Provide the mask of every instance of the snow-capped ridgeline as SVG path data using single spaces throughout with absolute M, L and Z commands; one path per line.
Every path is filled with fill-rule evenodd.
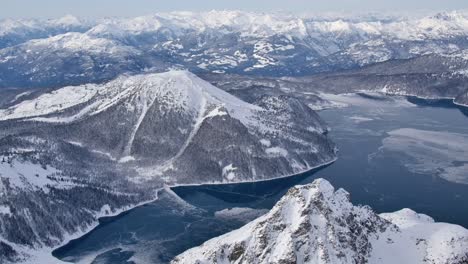
M 261 108 L 244 102 L 237 98 L 203 81 L 191 73 L 182 71 L 172 71 L 158 74 L 146 74 L 131 76 L 122 76 L 103 85 L 88 85 L 64 87 L 30 100 L 23 101 L 6 109 L 0 109 L 0 120 L 23 119 L 62 113 L 68 109 L 87 102 L 86 106 L 72 116 L 58 118 L 48 117 L 36 118 L 36 120 L 47 122 L 71 122 L 84 117 L 98 114 L 114 106 L 131 97 L 137 97 L 139 102 L 135 107 L 148 109 L 158 99 L 168 107 L 177 111 L 202 111 L 204 115 L 206 104 L 219 104 L 228 109 L 231 115 L 241 112 L 237 118 L 246 119 L 242 114 L 254 110 L 261 110 Z M 217 107 L 202 118 L 207 118 L 223 114 Z M 134 109 L 130 105 L 128 111 L 143 111 L 143 109 Z
M 220 72 L 271 75 L 302 75 L 339 69 L 346 69 L 388 60 L 409 58 L 431 53 L 446 54 L 468 49 L 468 42 L 465 37 L 468 33 L 468 15 L 463 12 L 450 12 L 424 17 L 386 17 L 324 18 L 312 16 L 299 16 L 277 13 L 256 13 L 236 11 L 212 11 L 199 13 L 189 12 L 171 12 L 133 18 L 109 18 L 82 22 L 78 19 L 70 17 L 52 21 L 3 20 L 0 25 L 0 86 L 7 87 L 36 86 L 60 86 L 107 81 L 125 72 L 162 71 L 172 68 L 180 68 L 198 72 Z M 48 33 L 38 33 L 38 28 Z M 55 25 L 59 28 L 49 29 Z M 70 60 L 75 62 L 70 66 Z
M 357 33 L 361 35 L 392 35 L 402 39 L 415 39 L 419 40 L 426 37 L 439 38 L 443 36 L 452 36 L 468 33 L 468 13 L 464 11 L 458 11 L 444 12 L 426 16 L 389 16 L 382 14 L 347 16 L 334 15 L 328 17 L 316 14 L 310 15 L 298 15 L 283 13 L 262 13 L 239 11 L 212 11 L 206 12 L 196 12 L 180 11 L 143 16 L 132 18 L 120 18 L 82 19 L 69 15 L 56 19 L 43 20 L 37 19 L 6 19 L 0 20 L 0 37 L 13 33 L 27 33 L 41 28 L 44 30 L 57 28 L 66 29 L 91 27 L 88 32 L 92 35 L 121 36 L 128 34 L 138 34 L 157 31 L 163 29 L 169 30 L 177 35 L 181 35 L 189 31 L 203 32 L 213 29 L 222 29 L 226 32 L 240 32 L 244 35 L 255 35 L 268 36 L 286 34 L 292 37 L 303 37 L 312 35 L 316 33 L 326 34 L 333 33 Z
M 4 19 L 0 20 L 0 36 L 4 36 L 13 33 L 17 34 L 31 32 L 37 30 L 65 29 L 80 28 L 84 28 L 95 22 L 78 18 L 72 15 L 66 15 L 60 18 L 44 20 L 38 19 Z
M 0 20 L 0 48 L 3 48 L 19 44 L 29 40 L 41 38 L 48 38 L 48 37 L 69 32 L 85 32 L 94 26 L 96 22 L 91 20 L 79 18 L 71 15 L 67 15 L 61 18 L 44 20 L 40 19 L 4 19 Z
M 33 100 L 26 100 L 7 109 L 0 109 L 0 120 L 5 120 L 19 118 L 31 117 L 45 115 L 62 111 L 67 108 L 72 107 L 90 100 L 97 92 L 97 85 L 86 85 L 84 86 L 71 86 L 56 90 L 50 93 L 44 94 Z
M 335 190 L 327 180 L 319 179 L 310 184 L 293 187 L 269 212 L 237 230 L 207 241 L 203 245 L 189 250 L 176 257 L 171 263 L 328 263 L 333 264 L 344 263 L 362 263 L 379 264 L 383 263 L 460 264 L 468 261 L 468 231 L 460 226 L 443 223 L 436 223 L 428 216 L 417 213 L 407 208 L 393 213 L 377 214 L 369 207 L 351 205 L 348 193 L 342 189 Z
M 87 51 L 91 53 L 105 53 L 122 55 L 131 54 L 138 54 L 138 50 L 132 47 L 126 46 L 116 41 L 110 39 L 94 37 L 89 35 L 75 32 L 69 32 L 44 39 L 35 39 L 28 42 L 23 45 L 27 52 L 33 52 L 36 50 L 44 50 L 49 49 L 56 50 L 60 50 L 72 52 L 82 52 Z

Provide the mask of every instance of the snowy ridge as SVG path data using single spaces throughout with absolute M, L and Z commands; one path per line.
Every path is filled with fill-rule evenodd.
M 209 72 L 275 76 L 301 76 L 315 73 L 354 68 L 374 63 L 397 59 L 407 59 L 429 54 L 450 54 L 468 49 L 468 14 L 460 11 L 447 12 L 424 17 L 362 17 L 350 18 L 344 17 L 324 18 L 317 16 L 298 16 L 280 13 L 259 13 L 235 11 L 212 11 L 208 12 L 180 12 L 162 13 L 132 18 L 116 18 L 102 19 L 80 24 L 79 19 L 70 17 L 63 18 L 58 29 L 44 29 L 41 35 L 35 31 L 42 25 L 55 25 L 50 22 L 5 20 L 5 31 L 11 32 L 0 38 L 0 87 L 15 87 L 62 86 L 107 81 L 125 73 L 141 73 L 149 69 L 160 72 L 175 68 L 205 73 Z M 76 60 L 72 67 L 65 67 L 69 59 Z M 17 31 L 19 36 L 12 33 Z
M 97 86 L 93 85 L 87 85 L 80 87 L 67 87 L 54 91 L 49 94 L 44 94 L 33 100 L 27 100 L 7 109 L 0 109 L 0 120 L 6 120 L 46 115 L 52 113 L 60 112 L 66 109 L 88 101 L 97 93 Z
M 135 110 L 141 113 L 139 123 L 156 99 L 160 100 L 177 111 L 196 111 L 201 113 L 200 119 L 204 118 L 206 103 L 219 104 L 228 109 L 231 115 L 244 119 L 245 111 L 262 110 L 259 107 L 246 103 L 231 95 L 208 84 L 189 72 L 179 71 L 172 71 L 158 74 L 145 74 L 133 76 L 124 76 L 103 85 L 94 85 L 72 86 L 59 89 L 30 100 L 24 101 L 7 109 L 0 109 L 0 120 L 19 119 L 38 117 L 34 120 L 45 122 L 71 122 L 85 116 L 96 115 L 116 105 L 129 98 L 135 98 L 140 102 L 136 105 L 142 109 L 128 109 L 133 111 Z M 56 114 L 85 102 L 89 104 L 72 116 L 57 118 L 40 117 L 54 113 Z M 215 116 L 215 112 L 207 113 L 207 117 Z
M 406 209 L 393 213 L 378 215 L 368 207 L 355 206 L 350 203 L 348 193 L 342 189 L 336 190 L 325 180 L 319 179 L 308 185 L 294 187 L 275 205 L 271 211 L 239 229 L 208 241 L 199 247 L 188 250 L 175 258 L 171 263 L 334 263 L 445 263 L 449 264 L 464 263 L 468 260 L 468 230 L 456 225 L 434 222 L 430 217 L 418 214 L 413 211 Z
M 401 17 L 396 17 L 379 20 L 375 15 L 373 19 L 357 17 L 352 18 L 338 17 L 324 19 L 316 15 L 297 16 L 284 13 L 261 13 L 237 11 L 210 11 L 208 12 L 178 12 L 164 13 L 127 19 L 108 20 L 98 24 L 96 28 L 91 29 L 89 33 L 97 35 L 112 33 L 105 26 L 112 25 L 114 30 L 118 29 L 122 32 L 137 33 L 156 31 L 163 28 L 171 30 L 177 34 L 182 34 L 188 30 L 206 31 L 212 29 L 221 29 L 234 32 L 241 32 L 245 35 L 256 35 L 267 36 L 285 34 L 294 37 L 314 36 L 314 34 L 329 34 L 336 33 L 340 34 L 355 33 L 362 35 L 391 35 L 403 39 L 419 39 L 427 37 L 436 38 L 447 35 L 466 34 L 468 30 L 467 14 L 461 11 L 446 12 L 428 16 L 411 18 Z
M 79 52 L 88 51 L 94 53 L 111 53 L 119 54 L 132 53 L 137 54 L 139 51 L 131 47 L 122 46 L 122 45 L 115 41 L 103 38 L 97 38 L 86 34 L 71 32 L 44 39 L 32 40 L 22 46 L 29 50 L 40 49 L 47 49 L 64 50 L 74 52 Z

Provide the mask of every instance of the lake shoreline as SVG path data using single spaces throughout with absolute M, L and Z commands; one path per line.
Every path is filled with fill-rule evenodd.
M 81 233 L 76 233 L 69 236 L 63 243 L 56 247 L 52 248 L 52 251 L 50 251 L 50 255 L 57 260 L 57 263 L 70 263 L 61 260 L 55 256 L 60 249 L 66 247 L 71 244 L 75 243 L 82 239 L 86 238 L 90 233 L 99 227 L 106 224 L 118 219 L 120 217 L 139 207 L 141 207 L 154 202 L 158 200 L 158 193 L 163 190 L 167 187 L 172 190 L 178 188 L 200 187 L 203 186 L 228 185 L 249 184 L 253 183 L 266 182 L 270 182 L 285 179 L 303 176 L 303 175 L 319 169 L 324 168 L 334 163 L 338 158 L 336 157 L 329 161 L 313 167 L 311 167 L 304 171 L 294 174 L 267 179 L 262 180 L 246 181 L 224 183 L 220 182 L 207 183 L 195 184 L 185 184 L 167 185 L 156 190 L 156 198 L 148 201 L 143 202 L 125 209 L 119 209 L 113 214 L 111 214 L 100 217 L 97 218 L 97 223 L 94 225 L 90 225 L 89 229 Z

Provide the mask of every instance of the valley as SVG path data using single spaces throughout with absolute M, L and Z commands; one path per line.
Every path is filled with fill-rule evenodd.
M 468 185 L 444 180 L 443 175 L 436 177 L 440 170 L 438 166 L 445 167 L 429 156 L 417 162 L 395 150 L 383 148 L 385 141 L 392 137 L 392 132 L 402 128 L 437 131 L 447 131 L 468 136 L 467 117 L 455 106 L 449 102 L 440 102 L 438 106 L 432 105 L 411 103 L 412 98 L 376 96 L 350 95 L 333 96 L 336 103 L 349 105 L 347 107 L 324 110 L 319 112 L 331 128 L 330 137 L 340 147 L 337 161 L 325 167 L 292 177 L 276 180 L 252 183 L 217 185 L 183 186 L 172 188 L 175 193 L 184 200 L 175 205 L 166 198 L 135 209 L 108 222 L 104 222 L 95 231 L 57 250 L 53 253 L 62 260 L 80 263 L 95 260 L 101 263 L 125 263 L 129 261 L 139 262 L 166 263 L 176 255 L 209 239 L 238 228 L 268 210 L 294 185 L 310 183 L 318 178 L 328 179 L 336 188 L 343 188 L 349 192 L 353 204 L 368 205 L 378 213 L 394 212 L 404 208 L 411 208 L 417 212 L 430 215 L 438 222 L 446 222 L 468 227 L 468 219 L 465 213 Z M 157 235 L 150 234 L 162 234 L 167 224 L 179 223 L 177 234 Z M 415 171 L 410 168 L 422 161 L 428 169 L 424 171 Z M 454 168 L 462 168 L 462 164 L 453 164 Z M 239 210 L 239 208 L 250 208 L 250 215 L 246 209 Z M 137 223 L 146 223 L 143 228 Z
M 217 10 L 160 12 L 136 17 L 96 17 L 22 18 L 0 19 L 0 263 L 26 263 L 191 263 L 198 260 L 208 263 L 251 263 L 257 260 L 267 263 L 394 263 L 406 261 L 428 264 L 455 264 L 468 262 L 466 250 L 468 221 L 468 122 L 468 13 L 462 10 L 427 13 L 410 16 L 399 14 L 299 14 Z M 403 258 L 397 259 L 386 251 L 402 253 Z

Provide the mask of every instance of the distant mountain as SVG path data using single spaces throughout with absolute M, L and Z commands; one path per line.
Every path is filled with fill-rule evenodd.
M 300 77 L 284 77 L 280 78 L 225 74 L 206 74 L 201 76 L 206 80 L 223 89 L 248 101 L 264 94 L 283 94 L 300 98 L 314 108 L 318 109 L 322 108 L 333 107 L 331 103 L 320 98 L 320 93 L 331 93 L 376 92 L 380 92 L 395 95 L 415 96 L 427 99 L 454 99 L 456 104 L 467 105 L 466 95 L 468 91 L 468 52 L 465 50 L 449 54 L 430 54 L 409 59 L 393 60 L 377 63 L 355 69 L 323 73 Z
M 103 82 L 114 78 L 119 74 L 125 72 L 143 72 L 145 68 L 157 64 L 148 62 L 143 53 L 134 47 L 127 46 L 113 40 L 94 37 L 85 34 L 73 32 L 42 39 L 33 40 L 11 47 L 0 50 L 0 58 L 2 58 L 0 65 L 0 85 L 14 87 L 33 87 L 37 85 L 43 87 L 59 87 L 63 85 L 80 84 L 90 82 Z
M 335 190 L 327 180 L 319 179 L 310 184 L 291 188 L 283 198 L 266 214 L 236 230 L 206 242 L 202 245 L 189 250 L 176 257 L 172 263 L 320 263 L 368 263 L 372 264 L 393 263 L 461 264 L 468 262 L 468 230 L 456 225 L 435 222 L 428 216 L 406 209 L 393 213 L 377 214 L 369 207 L 351 205 L 348 193 L 342 189 Z
M 468 15 L 462 12 L 440 13 L 434 16 L 410 18 L 400 17 L 382 17 L 326 18 L 310 16 L 296 16 L 276 13 L 272 14 L 234 11 L 213 11 L 200 13 L 184 12 L 164 13 L 128 19 L 110 18 L 84 22 L 74 17 L 67 17 L 54 21 L 3 20 L 0 24 L 0 45 L 4 37 L 0 52 L 0 87 L 44 87 L 107 81 L 123 73 L 135 73 L 149 70 L 159 72 L 169 69 L 186 69 L 196 73 L 218 72 L 247 75 L 282 76 L 302 76 L 316 73 L 356 68 L 374 63 L 398 59 L 407 59 L 429 54 L 451 54 L 468 48 Z M 86 47 L 79 51 L 73 48 L 82 43 Z M 122 57 L 123 61 L 116 61 L 117 57 Z
M 33 39 L 46 38 L 60 34 L 63 34 L 69 32 L 85 32 L 91 28 L 96 21 L 84 20 L 70 15 L 69 15 L 56 19 L 43 20 L 37 19 L 6 19 L 0 20 L 0 48 L 10 47 Z
M 70 86 L 28 96 L 19 96 L 9 107 L 0 109 L 0 203 L 0 246 L 4 248 L 0 255 L 0 260 L 17 261 L 23 258 L 35 260 L 42 251 L 44 256 L 54 247 L 94 226 L 97 217 L 116 213 L 142 202 L 155 199 L 155 191 L 166 185 L 239 182 L 269 179 L 296 174 L 333 161 L 336 155 L 334 145 L 327 137 L 327 127 L 314 111 L 297 99 L 286 96 L 262 96 L 253 103 L 245 102 L 211 85 L 188 72 L 174 71 L 165 73 L 122 76 L 108 83 Z
M 327 74 L 319 74 L 308 77 L 293 79 L 304 84 L 309 84 L 309 89 L 319 91 L 337 93 L 367 91 L 374 91 L 383 92 L 389 94 L 415 96 L 428 99 L 455 99 L 462 100 L 462 95 L 468 91 L 468 55 L 467 50 L 446 55 L 442 55 L 432 54 L 404 60 L 392 60 L 363 67 L 359 69 L 338 72 Z

